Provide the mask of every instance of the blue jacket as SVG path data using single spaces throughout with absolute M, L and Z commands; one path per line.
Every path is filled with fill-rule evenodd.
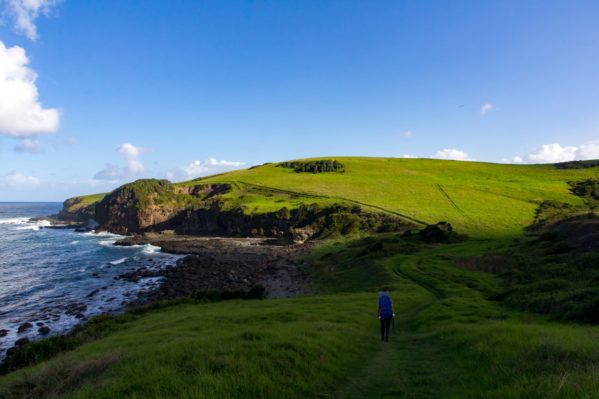
M 384 319 L 389 319 L 393 318 L 393 309 L 391 300 L 389 296 L 385 293 L 384 293 L 379 296 L 378 306 L 379 304 L 379 316 Z

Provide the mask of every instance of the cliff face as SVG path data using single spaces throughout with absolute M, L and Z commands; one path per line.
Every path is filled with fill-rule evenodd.
M 166 180 L 144 179 L 122 186 L 107 195 L 93 207 L 87 206 L 82 212 L 86 219 L 91 217 L 99 223 L 98 229 L 121 234 L 141 233 L 151 231 L 174 230 L 179 234 L 213 236 L 263 237 L 285 238 L 301 241 L 313 238 L 322 238 L 336 234 L 347 234 L 360 231 L 392 231 L 405 230 L 413 227 L 402 220 L 391 215 L 381 213 L 365 212 L 358 206 L 342 205 L 337 204 L 325 206 L 311 205 L 301 205 L 297 208 L 290 210 L 283 206 L 277 212 L 249 213 L 245 212 L 240 197 L 230 195 L 231 186 L 227 184 L 200 184 L 189 186 L 175 186 Z M 76 216 L 64 211 L 69 218 Z
M 146 179 L 137 181 L 120 187 L 109 194 L 95 206 L 95 219 L 99 224 L 101 229 L 120 234 L 137 233 L 152 230 L 156 231 L 175 228 L 180 220 L 179 216 L 182 211 L 176 201 L 176 194 L 171 184 L 165 180 Z
M 73 222 L 84 223 L 91 219 L 95 219 L 95 213 L 96 203 L 94 202 L 86 204 L 83 197 L 74 197 L 63 202 L 63 209 L 54 217 L 69 222 Z
M 308 207 L 303 206 L 291 211 L 285 208 L 275 212 L 251 215 L 246 214 L 240 209 L 225 212 L 216 210 L 202 209 L 184 212 L 181 223 L 176 229 L 176 233 L 192 235 L 211 235 L 285 238 L 301 241 L 313 238 L 323 238 L 336 234 L 347 234 L 360 231 L 395 231 L 407 229 L 411 226 L 399 219 L 388 215 L 363 212 L 359 207 L 350 207 L 339 205 L 335 205 L 323 208 L 313 205 Z

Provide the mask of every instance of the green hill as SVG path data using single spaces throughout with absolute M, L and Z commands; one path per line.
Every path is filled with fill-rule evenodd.
M 233 189 L 221 195 L 224 210 L 239 208 L 248 214 L 274 212 L 282 208 L 296 209 L 302 204 L 318 203 L 324 206 L 337 202 L 361 205 L 368 209 L 391 213 L 419 223 L 435 223 L 442 220 L 449 222 L 462 232 L 478 236 L 512 235 L 519 233 L 533 222 L 536 210 L 543 201 L 552 201 L 573 205 L 582 205 L 585 201 L 571 192 L 570 182 L 599 176 L 599 168 L 564 169 L 551 165 L 513 165 L 421 159 L 336 157 L 299 160 L 306 163 L 329 158 L 341 162 L 344 168 L 342 172 L 304 173 L 275 164 L 270 164 L 175 184 L 178 187 L 190 187 L 202 183 L 231 183 Z M 97 195 L 84 203 L 88 205 L 102 198 Z M 180 201 L 183 207 L 191 201 Z
M 103 316 L 89 323 L 72 337 L 52 339 L 24 348 L 23 359 L 37 363 L 0 377 L 0 398 L 70 397 L 74 398 L 161 397 L 226 398 L 587 398 L 598 397 L 599 331 L 599 288 L 596 204 L 598 167 L 564 168 L 551 165 L 509 165 L 431 160 L 331 157 L 256 167 L 173 185 L 146 181 L 120 190 L 138 209 L 161 205 L 191 210 L 217 204 L 221 212 L 236 210 L 248 216 L 295 209 L 311 204 L 359 206 L 364 210 L 394 215 L 419 226 L 445 220 L 470 238 L 432 242 L 423 235 L 391 232 L 341 236 L 318 242 L 305 261 L 314 282 L 315 295 L 295 298 L 207 303 L 189 298 L 156 304 L 118 316 Z M 375 292 L 384 285 L 390 288 L 397 314 L 391 343 L 379 342 Z M 139 202 L 134 198 L 153 184 L 159 184 L 164 193 Z M 336 160 L 341 166 L 315 160 Z M 98 196 L 84 204 L 104 200 Z
M 333 157 L 344 165 L 344 173 L 297 173 L 291 169 L 278 167 L 274 164 L 219 175 L 201 180 L 207 182 L 232 182 L 351 201 L 404 215 L 410 218 L 428 223 L 446 220 L 464 232 L 480 235 L 517 233 L 532 223 L 536 209 L 543 200 L 550 200 L 572 204 L 582 204 L 582 200 L 570 192 L 569 181 L 599 176 L 599 168 L 585 169 L 559 169 L 552 165 L 512 165 L 420 159 Z M 258 212 L 268 209 L 274 204 L 257 204 L 253 210 Z

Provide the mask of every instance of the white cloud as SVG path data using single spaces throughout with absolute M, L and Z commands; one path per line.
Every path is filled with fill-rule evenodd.
M 51 10 L 59 1 L 57 0 L 3 0 L 6 4 L 7 10 L 10 15 L 14 20 L 15 28 L 18 32 L 23 34 L 31 40 L 35 40 L 39 37 L 35 23 L 35 20 L 41 15 L 48 15 Z
M 23 48 L 16 46 L 8 48 L 0 40 L 0 134 L 18 137 L 24 137 L 44 133 L 50 133 L 58 130 L 60 119 L 60 113 L 57 109 L 49 108 L 43 108 L 38 98 L 38 92 L 35 82 L 38 76 L 31 68 L 27 67 L 29 60 Z
M 204 161 L 196 160 L 185 166 L 173 171 L 167 173 L 167 177 L 171 180 L 186 179 L 192 179 L 197 177 L 219 173 L 236 169 L 245 165 L 244 162 L 220 160 L 214 158 L 210 158 Z
M 35 188 L 40 185 L 40 181 L 37 177 L 31 176 L 26 175 L 20 172 L 12 171 L 4 176 L 4 180 L 11 188 L 16 189 L 28 189 Z
M 403 158 L 407 158 L 411 159 L 412 158 L 417 158 L 417 157 L 412 155 L 406 154 L 405 154 L 401 157 Z
M 444 149 L 437 152 L 433 156 L 433 158 L 448 160 L 469 161 L 473 161 L 466 152 L 460 150 L 454 149 Z
M 138 159 L 142 149 L 136 147 L 133 145 L 128 143 L 124 143 L 119 146 L 117 150 L 125 159 L 127 163 L 126 172 L 129 175 L 133 175 L 138 174 L 144 171 L 144 165 Z
M 402 135 L 405 138 L 411 138 L 415 135 L 414 134 L 411 130 L 407 130 L 403 132 Z
M 107 180 L 114 181 L 127 178 L 130 178 L 140 174 L 146 169 L 139 159 L 142 149 L 131 144 L 127 143 L 123 143 L 117 148 L 117 152 L 123 157 L 126 162 L 126 166 L 123 167 L 109 163 L 106 164 L 105 168 L 97 173 L 93 178 L 97 180 Z
M 482 105 L 480 109 L 480 114 L 484 116 L 485 115 L 489 113 L 494 107 L 494 105 L 489 103 L 486 103 Z
M 14 148 L 16 152 L 22 152 L 37 153 L 41 152 L 41 145 L 39 141 L 34 139 L 27 138 L 23 138 Z
M 583 160 L 594 159 L 599 159 L 599 142 L 592 142 L 583 145 L 579 147 L 577 154 L 579 158 L 579 159 Z
M 556 163 L 577 160 L 599 159 L 599 142 L 590 142 L 579 146 L 563 146 L 557 143 L 542 145 L 538 150 L 523 157 L 519 156 L 514 157 L 510 160 L 502 160 L 509 163 Z
M 574 146 L 569 146 L 563 147 L 559 144 L 546 144 L 541 147 L 537 152 L 529 154 L 526 159 L 533 163 L 552 163 L 570 161 L 576 159 L 578 148 Z

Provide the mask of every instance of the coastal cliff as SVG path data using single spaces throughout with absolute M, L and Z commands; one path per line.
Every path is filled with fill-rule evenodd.
M 365 211 L 359 205 L 337 201 L 324 201 L 320 198 L 302 198 L 298 201 L 297 195 L 241 185 L 234 185 L 224 183 L 177 185 L 166 180 L 142 179 L 122 186 L 92 203 L 85 203 L 85 197 L 77 197 L 65 201 L 63 209 L 58 215 L 58 219 L 83 222 L 93 218 L 98 224 L 97 229 L 122 234 L 134 234 L 174 230 L 177 234 L 211 236 L 256 237 L 267 237 L 291 239 L 297 241 L 347 234 L 363 231 L 373 232 L 382 231 L 402 231 L 414 226 L 402 218 L 382 212 Z M 275 197 L 275 205 L 264 211 L 250 208 L 247 203 Z

